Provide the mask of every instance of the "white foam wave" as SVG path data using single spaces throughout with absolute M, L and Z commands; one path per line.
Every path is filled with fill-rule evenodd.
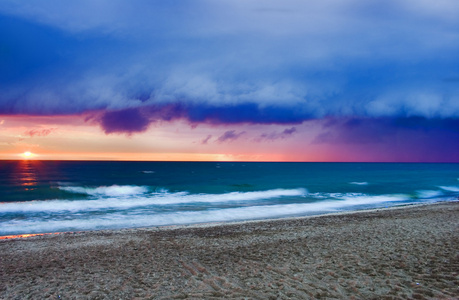
M 36 218 L 24 220 L 14 220 L 2 223 L 0 230 L 0 234 L 4 235 L 22 232 L 31 233 L 88 230 L 115 228 L 144 227 L 154 226 L 188 224 L 212 222 L 222 222 L 242 220 L 259 219 L 333 212 L 347 207 L 351 207 L 361 205 L 374 205 L 389 202 L 406 201 L 408 197 L 400 195 L 384 195 L 380 196 L 366 196 L 348 197 L 341 201 L 325 201 L 309 203 L 284 204 L 242 207 L 231 208 L 215 210 L 216 209 L 210 209 L 198 211 L 182 211 L 152 214 L 149 211 L 139 215 L 139 212 L 123 213 L 108 213 L 101 216 L 87 216 L 83 219 L 79 219 L 45 220 Z
M 420 190 L 416 192 L 417 196 L 422 199 L 434 198 L 439 197 L 443 195 L 443 192 L 439 191 L 431 190 Z
M 75 193 L 84 194 L 95 196 L 106 196 L 110 197 L 123 196 L 131 196 L 140 195 L 148 192 L 148 188 L 143 186 L 131 186 L 127 185 L 123 186 L 115 185 L 110 186 L 102 186 L 94 188 L 87 187 L 71 186 L 60 186 L 59 189 L 69 192 Z
M 234 202 L 266 200 L 283 197 L 302 197 L 307 195 L 307 190 L 300 188 L 296 189 L 277 189 L 264 191 L 242 192 L 235 192 L 220 194 L 189 194 L 185 192 L 170 193 L 164 191 L 145 194 L 139 190 L 140 196 L 130 197 L 136 194 L 132 192 L 123 194 L 117 193 L 112 193 L 127 197 L 100 198 L 92 200 L 55 200 L 3 203 L 0 204 L 0 212 L 20 212 L 24 213 L 31 212 L 56 212 L 71 211 L 69 212 L 120 209 L 127 209 L 137 207 L 144 207 L 156 205 L 190 204 L 197 203 L 209 203 Z M 90 189 L 93 195 L 100 195 L 105 196 L 110 194 L 104 188 L 99 194 L 94 191 L 99 188 Z M 88 190 L 87 187 L 82 189 Z M 119 191 L 115 188 L 114 191 Z
M 350 182 L 350 184 L 357 185 L 368 185 L 368 182 Z
M 457 186 L 439 186 L 441 189 L 452 192 L 459 192 L 459 187 Z

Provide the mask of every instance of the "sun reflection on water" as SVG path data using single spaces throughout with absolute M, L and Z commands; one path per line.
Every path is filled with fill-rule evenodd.
M 26 191 L 30 190 L 34 190 L 37 185 L 37 180 L 38 162 L 34 161 L 27 160 L 23 160 L 18 162 L 16 174 L 13 179 L 16 183 L 16 185 L 23 186 Z

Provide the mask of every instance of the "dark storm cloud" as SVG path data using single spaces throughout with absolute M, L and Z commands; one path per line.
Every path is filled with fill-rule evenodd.
M 459 87 L 452 79 L 459 78 L 458 1 L 448 0 L 439 2 L 406 0 L 398 1 L 328 0 L 311 2 L 298 0 L 276 1 L 235 0 L 166 2 L 140 0 L 129 2 L 114 0 L 64 2 L 55 0 L 39 1 L 3 0 L 0 7 L 0 114 L 52 115 L 103 112 L 99 122 L 106 133 L 132 133 L 145 131 L 154 120 L 172 121 L 183 118 L 191 123 L 230 124 L 254 123 L 259 124 L 298 124 L 306 120 L 327 118 L 346 119 L 350 117 L 400 119 L 416 117 L 434 120 L 459 118 Z M 369 142 L 383 137 L 362 133 L 358 139 Z M 324 133 L 322 140 L 331 138 Z
M 218 107 L 206 105 L 197 105 L 187 106 L 182 115 L 187 117 L 190 122 L 205 122 L 215 124 L 255 123 L 262 124 L 267 124 L 300 123 L 309 118 L 309 114 L 299 112 L 293 109 L 280 106 L 261 107 L 254 103 L 245 103 L 247 104 L 231 105 L 226 105 Z
M 181 119 L 193 124 L 205 123 L 214 125 L 231 124 L 285 124 L 300 123 L 304 120 L 309 119 L 307 114 L 301 114 L 296 110 L 279 107 L 265 107 L 261 108 L 256 104 L 246 104 L 230 106 L 214 107 L 207 105 L 191 104 L 193 105 L 173 104 L 168 104 L 161 106 L 153 106 L 106 112 L 100 120 L 100 124 L 106 133 L 113 133 L 140 132 L 145 131 L 150 123 L 157 121 L 171 121 Z M 291 128 L 280 134 L 284 136 L 292 134 L 296 129 Z
M 144 116 L 139 109 L 131 108 L 133 109 L 126 109 L 117 111 L 113 111 L 104 113 L 100 120 L 100 123 L 104 130 L 104 132 L 108 134 L 113 133 L 126 133 L 141 132 L 146 131 L 150 123 L 148 117 Z

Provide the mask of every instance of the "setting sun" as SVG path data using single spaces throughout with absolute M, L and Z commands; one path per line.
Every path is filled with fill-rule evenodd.
M 27 159 L 27 158 L 31 158 L 33 155 L 31 152 L 27 151 L 23 153 L 22 152 L 22 156 Z

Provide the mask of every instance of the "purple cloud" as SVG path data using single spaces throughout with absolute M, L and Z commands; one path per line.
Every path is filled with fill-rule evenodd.
M 210 139 L 211 139 L 212 135 L 208 135 L 206 138 L 201 141 L 201 144 L 207 144 Z
M 287 136 L 291 135 L 297 131 L 298 130 L 294 127 L 291 128 L 287 129 L 285 129 L 282 133 L 282 135 Z
M 229 141 L 233 141 L 237 139 L 241 136 L 247 132 L 243 131 L 238 133 L 237 134 L 235 130 L 229 130 L 231 131 L 227 131 L 221 136 L 216 140 L 220 143 L 221 143 Z
M 125 133 L 130 134 L 134 132 L 142 132 L 147 130 L 151 122 L 148 117 L 143 114 L 139 109 L 135 108 L 127 109 L 116 111 L 105 112 L 100 119 L 100 123 L 103 129 L 106 134 L 117 133 Z
M 292 135 L 297 131 L 296 127 L 292 127 L 284 130 L 280 133 L 277 132 L 267 133 L 262 134 L 257 140 L 259 140 L 259 141 L 264 139 L 267 140 L 272 140 L 283 139 L 288 137 Z
M 385 136 L 390 135 L 394 133 L 395 127 L 391 124 L 392 120 L 388 119 L 382 119 L 378 120 L 370 119 L 360 119 L 356 118 L 348 119 L 341 119 L 333 118 L 327 120 L 323 125 L 325 131 L 320 134 L 313 140 L 312 144 L 358 144 L 377 143 L 382 142 Z
M 155 105 L 151 105 L 147 107 L 126 109 L 122 110 L 105 112 L 99 122 L 105 133 L 109 134 L 117 132 L 122 133 L 135 133 L 145 131 L 152 122 L 159 121 L 173 121 L 179 119 L 188 121 L 192 126 L 201 123 L 205 123 L 218 125 L 235 124 L 297 124 L 310 118 L 309 114 L 302 114 L 296 110 L 279 107 L 265 107 L 261 108 L 254 104 L 249 104 L 217 106 L 211 106 L 204 104 L 186 105 L 178 104 Z M 293 127 L 279 134 L 285 137 L 294 133 L 296 129 Z
M 387 155 L 392 161 L 459 162 L 459 119 L 431 119 L 415 117 L 410 118 L 386 118 L 372 119 L 368 118 L 362 119 L 355 118 L 351 119 L 330 119 L 323 123 L 323 132 L 317 136 L 312 142 L 314 144 L 324 144 L 335 145 L 338 150 L 340 146 L 354 147 L 360 151 L 367 151 L 372 148 L 371 152 L 380 151 L 382 155 Z
M 56 128 L 50 128 L 48 129 L 35 129 L 29 130 L 25 132 L 23 133 L 31 137 L 37 136 L 42 137 L 47 136 L 56 130 Z

